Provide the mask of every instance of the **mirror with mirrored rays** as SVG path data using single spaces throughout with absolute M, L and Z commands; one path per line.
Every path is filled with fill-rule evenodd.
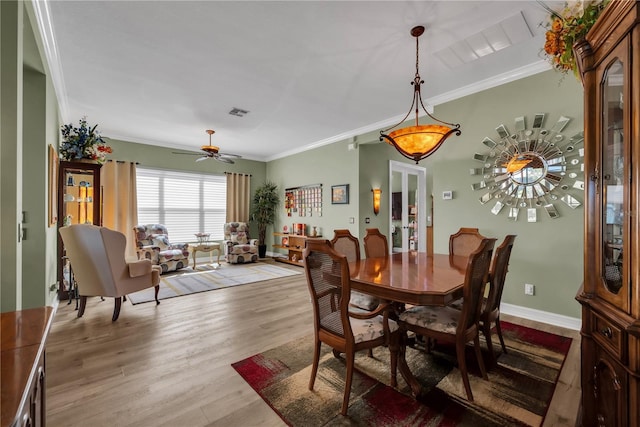
M 473 191 L 481 190 L 480 203 L 488 205 L 492 214 L 497 215 L 507 211 L 507 219 L 513 221 L 524 219 L 529 222 L 538 222 L 538 207 L 552 219 L 560 217 L 556 203 L 561 200 L 570 208 L 575 209 L 581 206 L 580 195 L 584 189 L 583 146 L 583 131 L 579 132 L 568 139 L 562 132 L 571 119 L 562 115 L 549 130 L 545 125 L 545 113 L 534 114 L 529 127 L 527 117 L 521 116 L 514 119 L 513 132 L 503 123 L 496 128 L 497 137 L 485 137 L 482 141 L 484 152 L 474 153 L 473 160 L 481 164 L 470 169 L 470 174 L 480 178 L 471 184 Z

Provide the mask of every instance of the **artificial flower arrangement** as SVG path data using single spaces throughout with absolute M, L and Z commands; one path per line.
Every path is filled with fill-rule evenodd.
M 561 12 L 556 12 L 540 1 L 542 5 L 550 14 L 544 50 L 554 69 L 566 74 L 570 70 L 579 78 L 576 61 L 573 52 L 574 43 L 585 37 L 588 32 L 595 23 L 609 0 L 582 0 L 567 2 Z
M 112 153 L 112 149 L 106 143 L 97 131 L 97 125 L 90 127 L 87 123 L 86 116 L 79 120 L 79 127 L 75 127 L 71 124 L 66 124 L 61 127 L 61 131 L 63 138 L 60 148 L 60 154 L 63 159 L 70 161 L 82 159 L 88 159 L 96 161 L 101 164 L 106 161 L 106 154 Z

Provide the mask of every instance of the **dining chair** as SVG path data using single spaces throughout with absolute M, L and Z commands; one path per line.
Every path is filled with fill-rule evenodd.
M 458 365 L 462 378 L 468 400 L 473 402 L 473 396 L 469 381 L 465 356 L 466 342 L 473 341 L 477 361 L 483 378 L 488 379 L 480 348 L 479 335 L 479 319 L 481 311 L 481 303 L 488 277 L 492 254 L 496 239 L 484 238 L 476 250 L 470 254 L 467 265 L 463 287 L 464 303 L 461 310 L 457 310 L 449 306 L 414 306 L 401 313 L 398 320 L 402 342 L 400 351 L 403 358 L 407 339 L 407 331 L 411 331 L 416 334 L 435 341 L 449 342 L 455 344 Z
M 489 293 L 487 297 L 483 298 L 481 315 L 479 324 L 484 335 L 491 358 L 491 360 L 495 360 L 495 356 L 491 338 L 491 325 L 495 324 L 496 330 L 501 346 L 503 353 L 507 353 L 501 329 L 500 320 L 500 305 L 510 258 L 516 235 L 507 235 L 501 244 L 495 249 L 489 275 Z M 451 307 L 461 310 L 464 302 L 463 297 L 450 305 Z
M 366 228 L 366 234 L 363 240 L 364 241 L 365 255 L 367 258 L 376 257 L 381 257 L 389 255 L 389 252 L 387 238 L 384 234 L 380 233 L 379 228 Z
M 303 254 L 305 271 L 314 311 L 314 359 L 309 384 L 309 390 L 313 390 L 319 363 L 321 344 L 324 343 L 333 348 L 334 355 L 345 353 L 346 364 L 345 391 L 341 411 L 342 416 L 347 414 L 355 361 L 355 353 L 361 350 L 374 348 L 380 346 L 388 346 L 390 351 L 391 384 L 393 388 L 398 384 L 396 375 L 399 339 L 397 323 L 389 318 L 390 304 L 381 304 L 372 312 L 350 312 L 349 307 L 351 292 L 349 266 L 346 256 L 334 250 L 329 240 L 310 239 Z
M 334 236 L 331 242 L 335 250 L 339 253 L 346 256 L 348 262 L 352 262 L 360 260 L 360 243 L 356 237 L 352 235 L 348 229 L 336 229 L 334 232 Z M 378 298 L 353 290 L 351 294 L 350 305 L 363 310 L 372 311 L 380 304 L 380 300 Z
M 449 255 L 468 256 L 473 252 L 474 252 L 480 243 L 485 237 L 479 233 L 478 228 L 462 227 L 455 233 L 451 235 L 449 239 Z

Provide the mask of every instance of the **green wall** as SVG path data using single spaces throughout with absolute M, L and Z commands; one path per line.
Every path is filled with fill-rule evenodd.
M 561 216 L 553 221 L 539 210 L 537 223 L 509 222 L 504 212 L 498 216 L 491 214 L 488 206 L 479 204 L 480 193 L 471 190 L 471 184 L 478 181 L 468 170 L 478 165 L 472 158 L 475 152 L 483 151 L 482 138 L 495 135 L 495 128 L 502 123 L 512 127 L 514 117 L 525 115 L 529 122 L 535 113 L 545 113 L 548 127 L 562 114 L 573 119 L 562 134 L 571 135 L 582 129 L 582 87 L 569 75 L 563 81 L 556 72 L 549 71 L 465 97 L 436 107 L 436 116 L 447 121 L 461 122 L 463 136 L 450 138 L 436 154 L 421 163 L 427 170 L 428 193 L 434 196 L 433 226 L 435 252 L 446 252 L 449 235 L 462 226 L 477 226 L 482 233 L 500 239 L 509 233 L 518 234 L 503 301 L 516 306 L 577 318 L 581 313 L 573 298 L 582 279 L 582 251 L 583 207 L 573 210 L 560 203 L 556 204 Z M 30 3 L 3 1 L 1 19 L 2 65 L 2 161 L 1 196 L 3 200 L 1 229 L 2 261 L 0 268 L 3 311 L 50 303 L 53 295 L 46 290 L 55 281 L 57 230 L 47 225 L 47 145 L 57 146 L 60 123 L 57 104 L 38 35 L 32 25 L 33 11 Z M 284 188 L 315 184 L 323 185 L 323 214 L 309 217 L 287 216 L 283 207 L 274 225 L 268 232 L 267 245 L 275 243 L 270 233 L 299 222 L 318 227 L 325 237 L 332 238 L 334 228 L 348 228 L 355 236 L 362 237 L 367 226 L 387 230 L 389 220 L 388 199 L 391 195 L 388 180 L 390 159 L 411 163 L 386 144 L 377 143 L 378 131 L 317 148 L 266 163 L 242 159 L 231 165 L 210 161 L 196 163 L 193 157 L 172 154 L 177 150 L 115 140 L 108 140 L 114 151 L 112 159 L 139 162 L 141 166 L 216 173 L 235 172 L 252 174 L 251 193 L 266 180 L 275 182 L 284 196 Z M 331 205 L 331 185 L 350 184 L 350 204 Z M 373 215 L 371 189 L 377 186 L 382 189 L 383 202 L 379 215 Z M 28 229 L 28 240 L 21 244 L 16 241 L 18 223 Z M 536 285 L 536 296 L 524 296 L 524 282 Z M 443 190 L 453 190 L 455 198 L 446 202 L 440 197 Z M 572 191 L 572 195 L 582 201 L 582 192 Z M 360 141 L 368 142 L 349 149 L 349 145 Z M 24 225 L 20 223 L 22 211 L 26 212 Z M 22 155 L 29 158 L 22 167 Z M 30 88 L 22 93 L 27 81 Z M 36 57 L 44 64 L 40 69 Z
M 571 75 L 562 79 L 556 72 L 548 71 L 437 106 L 434 114 L 442 120 L 460 122 L 463 135 L 450 137 L 437 153 L 420 163 L 427 168 L 428 193 L 432 193 L 434 202 L 433 223 L 435 253 L 448 253 L 448 237 L 462 226 L 479 228 L 483 235 L 497 237 L 499 244 L 506 234 L 517 234 L 502 302 L 523 307 L 555 313 L 575 318 L 580 318 L 580 305 L 573 299 L 582 281 L 583 255 L 583 206 L 573 210 L 561 202 L 555 203 L 561 217 L 551 220 L 543 210 L 538 208 L 538 223 L 527 223 L 521 211 L 518 222 L 507 221 L 506 207 L 497 217 L 490 212 L 492 201 L 483 206 L 479 201 L 482 191 L 472 191 L 471 184 L 481 180 L 476 176 L 470 175 L 469 170 L 480 166 L 472 155 L 487 152 L 481 141 L 486 137 L 497 138 L 495 128 L 502 123 L 513 130 L 514 117 L 526 115 L 528 127 L 535 113 L 546 113 L 544 127 L 551 127 L 562 114 L 572 119 L 562 133 L 570 137 L 583 129 L 582 87 Z M 369 166 L 361 169 L 361 181 L 371 182 L 387 173 L 386 157 L 390 148 L 385 144 L 360 145 L 361 157 L 360 162 Z M 535 296 L 524 296 L 524 282 L 536 285 Z M 381 213 L 375 224 L 382 229 L 388 220 L 388 212 Z M 571 189 L 570 194 L 583 202 L 585 197 L 581 191 Z M 454 200 L 442 200 L 444 190 L 453 190 Z M 370 210 L 370 201 L 362 199 L 363 211 Z M 390 195 L 383 185 L 383 198 Z
M 332 239 L 334 229 L 349 229 L 354 236 L 358 234 L 359 220 L 358 216 L 360 199 L 362 191 L 370 191 L 370 188 L 361 189 L 358 177 L 359 159 L 357 150 L 349 150 L 347 140 L 321 147 L 281 159 L 272 161 L 267 164 L 267 178 L 277 184 L 283 199 L 284 189 L 313 184 L 322 184 L 322 216 L 317 216 L 314 212 L 312 217 L 302 217 L 295 213 L 289 218 L 284 211 L 284 205 L 281 198 L 282 208 L 272 231 L 281 231 L 284 225 L 290 226 L 294 223 L 304 223 L 308 225 L 308 232 L 312 226 L 316 226 L 325 238 Z M 349 184 L 349 204 L 331 204 L 331 186 Z M 268 249 L 273 244 L 268 235 L 267 241 Z M 353 217 L 353 224 L 349 221 Z
M 30 2 L 2 1 L 0 5 L 0 29 L 1 57 L 0 88 L 2 99 L 0 158 L 0 196 L 2 200 L 0 235 L 0 246 L 2 253 L 0 264 L 0 310 L 4 312 L 53 304 L 57 295 L 49 289 L 56 284 L 57 254 L 57 228 L 48 224 L 48 145 L 57 146 L 59 117 L 56 97 L 43 53 L 42 40 L 36 28 L 33 7 Z M 23 229 L 27 235 L 24 240 L 17 238 Z

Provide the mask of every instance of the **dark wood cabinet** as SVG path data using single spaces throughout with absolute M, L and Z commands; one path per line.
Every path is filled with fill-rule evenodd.
M 102 203 L 100 177 L 101 164 L 78 161 L 61 161 L 59 168 L 58 191 L 58 228 L 66 225 L 86 223 L 101 225 Z M 68 297 L 68 293 L 72 286 L 72 269 L 66 257 L 63 242 L 58 233 L 58 264 L 59 298 L 64 299 Z
M 46 387 L 45 352 L 46 340 L 51 327 L 54 312 L 52 307 L 40 307 L 31 309 L 1 314 L 1 378 L 1 427 L 9 426 L 13 427 L 26 426 L 34 427 L 46 425 Z
M 640 11 L 639 1 L 611 1 L 584 40 L 574 46 L 584 90 L 585 170 L 585 216 L 584 283 L 576 298 L 582 305 L 582 423 L 586 426 L 640 426 L 640 256 L 640 168 L 638 164 L 640 157 Z

